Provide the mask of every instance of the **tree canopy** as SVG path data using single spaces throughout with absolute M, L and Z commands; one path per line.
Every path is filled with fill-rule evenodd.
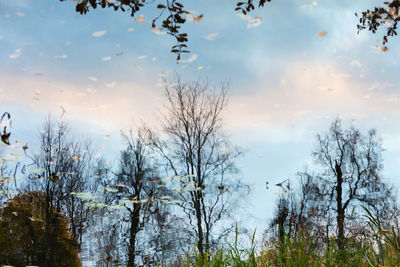
M 51 209 L 51 222 L 48 241 L 50 243 L 51 251 L 44 251 L 41 249 L 43 245 L 45 233 L 45 201 L 46 197 L 44 192 L 34 191 L 32 192 L 22 193 L 9 200 L 6 205 L 1 209 L 0 226 L 0 264 L 4 264 L 16 266 L 38 265 L 43 266 L 44 262 L 49 261 L 53 263 L 56 262 L 58 266 L 82 266 L 78 255 L 77 244 L 68 231 L 68 219 L 55 209 Z

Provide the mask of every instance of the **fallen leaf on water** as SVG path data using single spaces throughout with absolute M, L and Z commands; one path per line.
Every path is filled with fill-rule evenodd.
M 136 17 L 136 22 L 141 23 L 142 23 L 146 20 L 145 19 L 143 15 L 140 15 L 137 19 Z
M 100 37 L 106 34 L 108 32 L 105 30 L 101 30 L 103 31 L 97 31 L 93 33 L 92 34 L 93 37 Z
M 198 55 L 196 54 L 191 55 L 187 60 L 181 60 L 182 63 L 190 63 L 195 61 L 198 57 Z
M 323 36 L 327 35 L 327 31 L 320 31 L 317 33 L 319 37 L 323 37 Z
M 96 93 L 96 89 L 90 88 L 85 89 L 89 92 L 89 93 L 94 94 Z
M 11 54 L 8 56 L 12 59 L 18 58 L 21 54 L 22 49 L 20 48 L 19 48 L 14 51 L 15 52 Z
M 195 17 L 193 18 L 193 22 L 198 22 L 202 20 L 203 19 L 203 15 L 199 15 L 201 16 Z
M 217 35 L 218 37 L 218 33 L 212 33 L 210 34 L 209 34 L 203 37 L 204 39 L 209 40 L 214 40 Z
M 73 159 L 74 161 L 78 161 L 79 159 L 79 157 L 78 156 L 74 156 Z
M 115 55 L 117 56 L 121 56 L 125 53 L 124 52 L 120 52 Z
M 388 49 L 386 46 L 382 46 L 384 47 L 380 47 L 381 51 L 385 52 L 389 50 Z
M 257 18 L 252 18 L 248 20 L 247 25 L 247 29 L 261 25 L 262 21 L 262 18 L 260 17 L 255 17 Z
M 64 59 L 68 58 L 67 57 L 67 55 L 66 54 L 62 54 L 60 55 L 56 55 L 55 58 Z
M 114 87 L 117 83 L 116 81 L 112 81 L 112 82 L 106 84 L 106 87 L 110 88 Z
M 167 33 L 165 32 L 160 28 L 156 27 L 152 27 L 151 30 L 152 32 L 158 35 L 163 35 Z

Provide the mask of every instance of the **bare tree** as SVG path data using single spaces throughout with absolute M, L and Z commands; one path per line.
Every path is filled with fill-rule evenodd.
M 197 248 L 202 256 L 223 236 L 227 234 L 232 228 L 226 228 L 219 234 L 214 232 L 217 224 L 228 218 L 233 204 L 242 194 L 244 187 L 234 176 L 237 170 L 233 162 L 242 152 L 231 144 L 228 137 L 222 131 L 222 114 L 227 102 L 227 85 L 212 86 L 207 82 L 184 83 L 178 78 L 175 84 L 165 88 L 166 108 L 163 119 L 163 127 L 166 140 L 162 140 L 149 130 L 147 138 L 154 148 L 165 160 L 169 171 L 176 176 L 177 190 L 177 195 L 183 202 L 179 204 L 193 229 L 192 234 L 197 243 Z
M 125 206 L 129 214 L 129 220 L 128 261 L 127 266 L 134 266 L 135 262 L 137 237 L 138 232 L 144 228 L 144 224 L 148 222 L 151 214 L 151 210 L 157 204 L 154 200 L 155 189 L 149 180 L 152 179 L 153 168 L 150 163 L 150 156 L 149 149 L 140 137 L 141 133 L 138 130 L 138 136 L 136 139 L 131 130 L 128 135 L 122 135 L 127 147 L 125 150 L 121 152 L 120 165 L 117 175 L 117 180 L 119 188 L 125 201 Z
M 337 243 L 339 249 L 344 250 L 345 232 L 345 226 L 346 218 L 356 213 L 360 205 L 365 205 L 377 211 L 387 210 L 390 205 L 394 202 L 391 188 L 382 182 L 381 172 L 383 168 L 382 159 L 382 150 L 381 140 L 374 129 L 370 130 L 365 136 L 357 129 L 353 127 L 343 130 L 341 120 L 337 119 L 332 124 L 327 133 L 317 135 L 317 146 L 313 154 L 321 172 L 316 178 L 319 189 L 316 193 L 320 196 L 321 202 L 325 204 L 327 211 L 333 211 L 336 216 L 336 220 L 338 235 Z
M 28 184 L 28 187 L 33 187 L 45 193 L 45 227 L 43 247 L 44 255 L 41 265 L 48 266 L 52 263 L 52 254 L 53 246 L 48 241 L 48 231 L 52 223 L 50 215 L 51 210 L 55 209 L 61 214 L 65 213 L 69 220 L 69 227 L 74 239 L 77 241 L 79 251 L 83 242 L 82 237 L 85 231 L 88 226 L 87 221 L 90 212 L 89 208 L 85 206 L 82 199 L 77 199 L 70 193 L 77 192 L 82 192 L 89 188 L 91 171 L 91 159 L 90 146 L 87 141 L 78 141 L 71 137 L 69 129 L 65 122 L 56 122 L 49 117 L 44 123 L 40 135 L 40 142 L 38 151 L 35 151 L 30 157 L 36 170 L 29 173 L 29 179 L 34 183 Z

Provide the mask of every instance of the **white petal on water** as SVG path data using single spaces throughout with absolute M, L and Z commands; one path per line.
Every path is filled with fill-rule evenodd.
M 92 34 L 93 37 L 99 37 L 103 36 L 108 32 L 105 30 L 101 30 L 103 31 L 97 31 L 93 33 Z
M 110 88 L 115 87 L 115 85 L 118 83 L 116 81 L 112 81 L 112 82 L 106 84 L 106 87 Z
M 60 55 L 56 55 L 55 58 L 64 59 L 68 58 L 67 57 L 67 55 L 66 54 L 62 54 Z
M 191 55 L 187 60 L 181 60 L 182 63 L 190 63 L 195 61 L 196 59 L 197 61 L 198 55 L 196 54 Z
M 212 33 L 210 34 L 209 34 L 203 37 L 204 39 L 209 40 L 211 40 L 209 41 L 216 39 L 214 38 L 218 36 L 218 33 Z
M 21 54 L 22 50 L 23 49 L 19 48 L 15 50 L 14 53 L 13 53 L 8 56 L 12 59 L 18 58 Z

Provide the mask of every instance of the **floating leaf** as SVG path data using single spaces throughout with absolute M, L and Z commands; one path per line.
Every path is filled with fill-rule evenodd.
M 101 190 L 106 192 L 110 192 L 114 193 L 120 191 L 118 189 L 110 187 L 105 187 Z
M 316 34 L 320 37 L 324 37 L 323 36 L 327 35 L 327 31 L 320 31 Z
M 114 87 L 117 83 L 116 81 L 112 81 L 112 82 L 106 84 L 106 87 L 110 88 Z
M 22 49 L 20 48 L 19 48 L 14 51 L 15 52 L 11 54 L 10 53 L 9 58 L 13 59 L 18 58 L 21 54 Z
M 64 59 L 68 58 L 67 57 L 67 55 L 66 54 L 62 54 L 60 55 L 56 55 L 55 58 Z
M 85 205 L 89 207 L 98 208 L 103 208 L 108 207 L 110 206 L 104 203 L 86 203 Z
M 131 188 L 130 187 L 124 184 L 117 184 L 114 186 L 119 187 L 129 188 L 127 189 Z
M 199 15 L 201 16 L 195 17 L 193 18 L 193 22 L 198 22 L 202 20 L 203 19 L 203 15 Z
M 100 37 L 106 34 L 108 32 L 105 30 L 101 30 L 103 31 L 97 31 L 93 33 L 92 34 L 93 37 Z
M 92 193 L 78 192 L 71 192 L 70 195 L 72 195 L 76 197 L 82 199 L 97 200 L 101 197 L 91 194 Z
M 165 32 L 160 28 L 156 27 L 152 27 L 151 30 L 152 32 L 158 35 L 164 35 L 167 33 Z
M 136 17 L 136 22 L 141 23 L 142 23 L 146 20 L 145 19 L 143 15 L 140 15 L 137 19 Z
M 216 39 L 214 38 L 218 36 L 218 33 L 212 33 L 210 34 L 209 34 L 203 37 L 204 39 L 209 40 L 211 40 L 209 41 Z
M 261 25 L 262 21 L 262 18 L 261 17 L 258 17 L 254 18 L 250 18 L 247 23 L 247 29 Z
M 120 210 L 125 209 L 125 207 L 121 205 L 115 205 L 111 206 L 108 206 L 109 209 L 113 209 Z
M 182 63 L 190 63 L 195 61 L 196 59 L 197 61 L 198 55 L 196 54 L 191 55 L 187 60 L 181 60 Z
M 42 173 L 46 171 L 44 168 L 36 168 L 38 169 L 33 169 L 29 171 L 31 174 L 38 174 Z
M 180 200 L 162 200 L 162 203 L 167 204 L 178 204 L 184 202 Z

